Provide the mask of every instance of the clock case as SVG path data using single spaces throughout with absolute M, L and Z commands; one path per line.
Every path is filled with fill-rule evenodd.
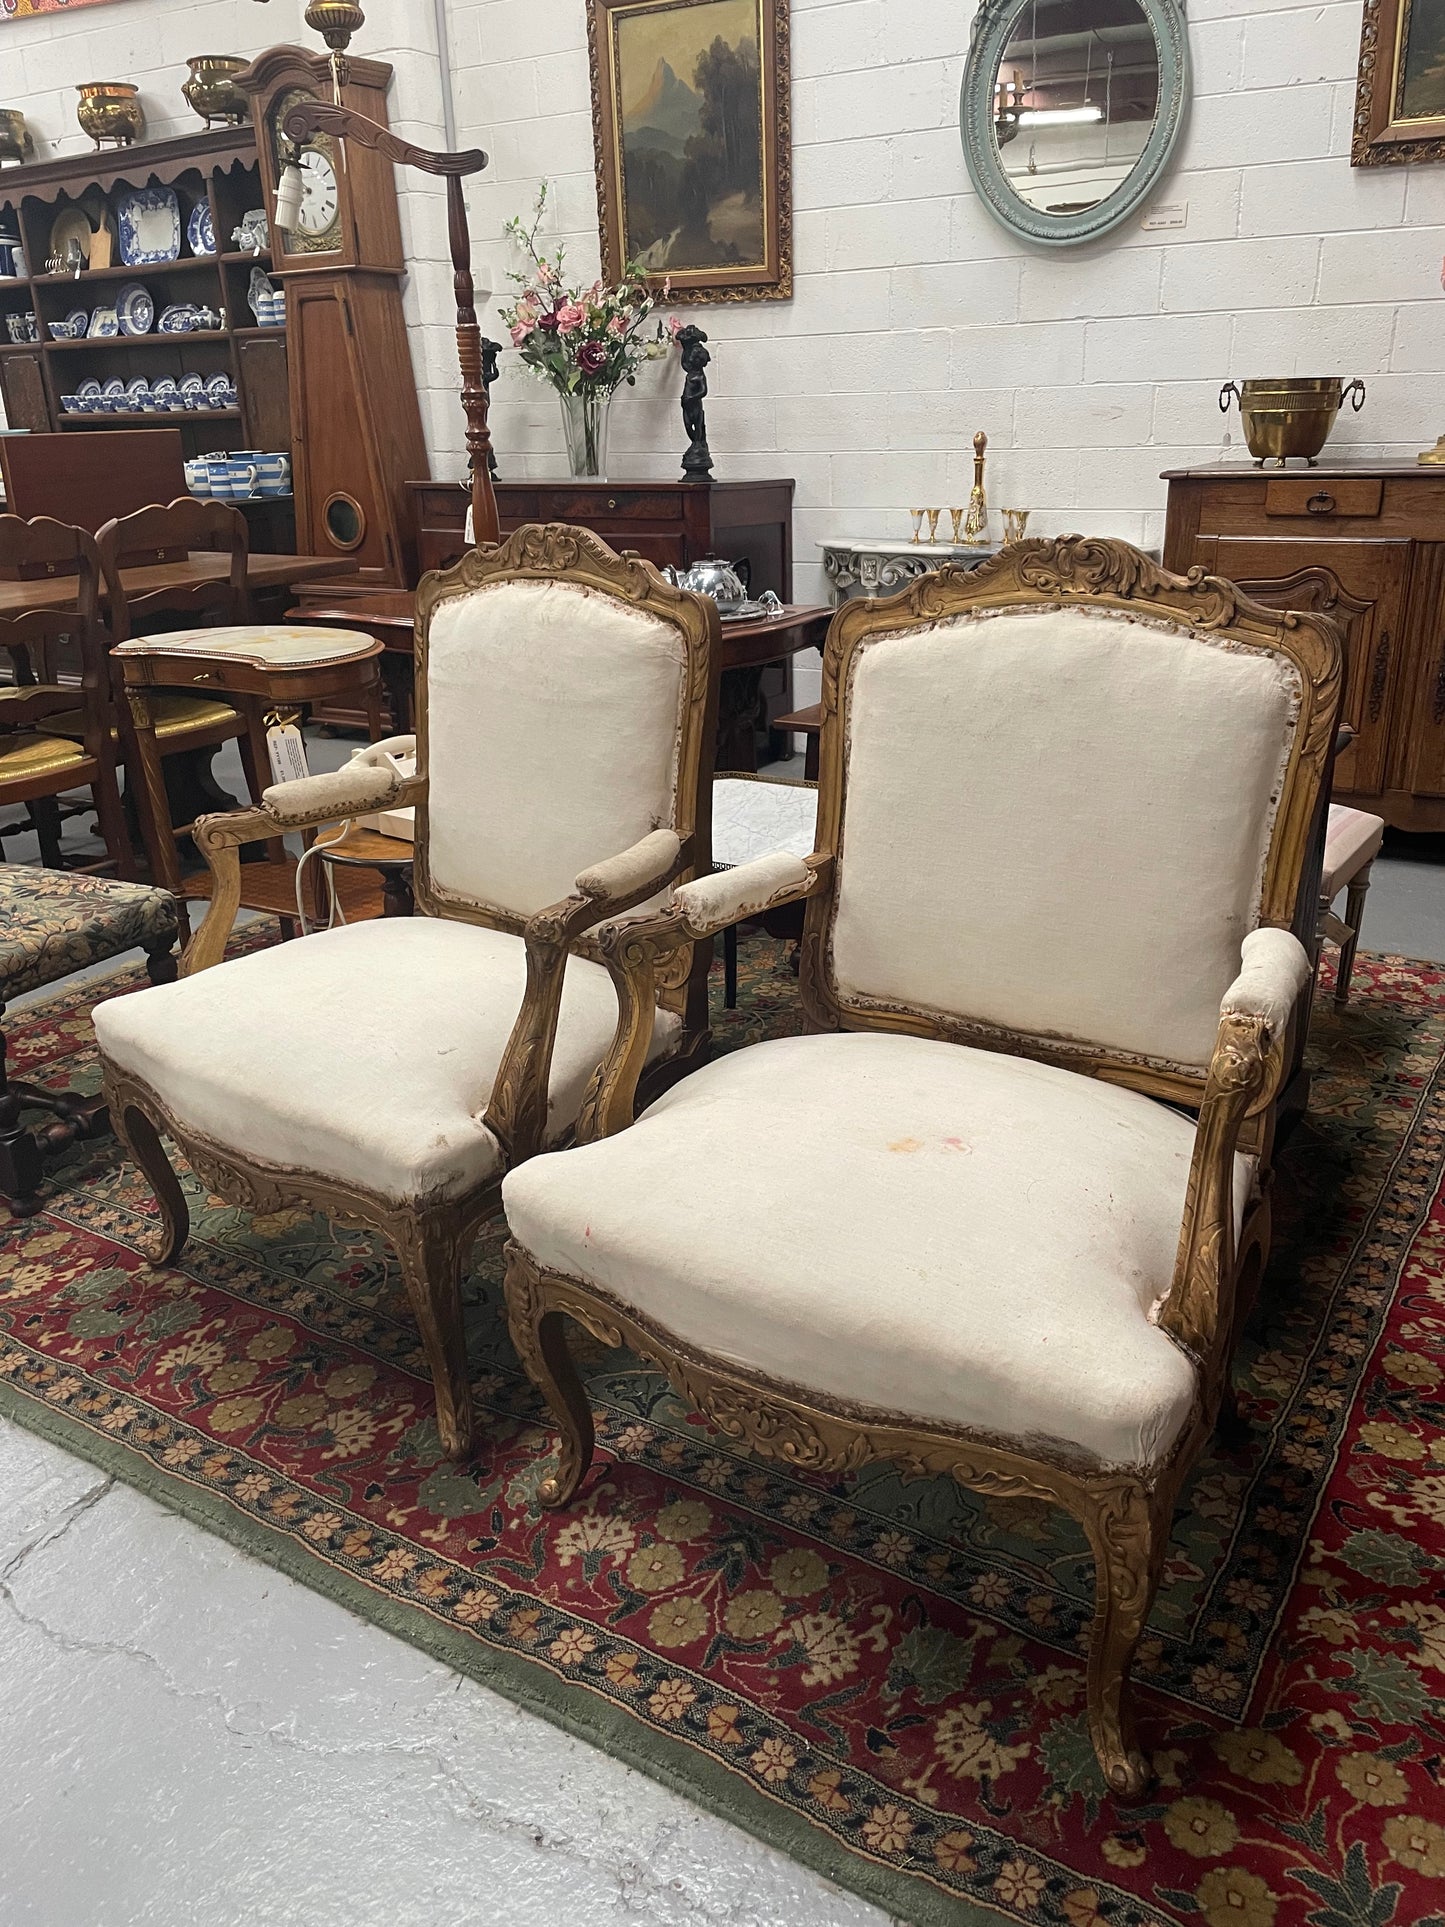
M 415 579 L 414 548 L 405 485 L 429 470 L 402 302 L 401 279 L 406 272 L 393 163 L 358 142 L 329 142 L 337 175 L 339 206 L 335 245 L 323 249 L 271 226 L 272 267 L 286 291 L 288 381 L 298 548 L 303 553 L 345 555 L 355 561 L 358 579 L 401 586 Z M 277 125 L 289 98 L 300 92 L 328 102 L 335 98 L 329 57 L 284 45 L 268 50 L 235 78 L 250 100 L 267 214 L 270 219 L 286 144 Z M 386 127 L 386 93 L 393 69 L 388 63 L 344 54 L 340 59 L 341 103 Z

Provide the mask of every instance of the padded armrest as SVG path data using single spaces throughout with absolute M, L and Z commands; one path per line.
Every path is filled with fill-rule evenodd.
M 391 766 L 351 763 L 334 772 L 301 778 L 269 787 L 263 792 L 261 807 L 280 827 L 303 828 L 317 822 L 376 810 L 390 803 L 406 782 Z
M 1299 940 L 1289 931 L 1265 926 L 1246 935 L 1241 946 L 1241 971 L 1221 1002 L 1221 1016 L 1236 1015 L 1262 1017 L 1272 1038 L 1280 1037 L 1287 1026 L 1298 999 L 1310 981 L 1312 972 L 1308 955 Z
M 576 876 L 575 887 L 580 894 L 590 899 L 615 899 L 653 886 L 661 888 L 676 863 L 681 849 L 681 841 L 675 830 L 659 828 L 641 839 L 626 851 L 591 866 Z
M 667 908 L 682 915 L 690 936 L 703 939 L 732 924 L 809 892 L 817 873 L 804 858 L 777 851 L 726 871 L 699 878 L 676 888 Z

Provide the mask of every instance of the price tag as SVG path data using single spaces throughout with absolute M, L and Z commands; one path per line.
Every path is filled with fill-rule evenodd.
M 304 741 L 300 729 L 293 723 L 272 725 L 267 731 L 267 745 L 273 780 L 278 784 L 310 776 Z

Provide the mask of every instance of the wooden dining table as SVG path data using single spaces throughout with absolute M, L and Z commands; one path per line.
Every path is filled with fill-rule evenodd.
M 121 570 L 121 582 L 127 596 L 143 596 L 167 588 L 189 589 L 229 576 L 230 556 L 217 552 L 193 552 L 183 559 L 126 567 Z M 247 587 L 253 592 L 278 588 L 295 589 L 309 582 L 355 573 L 354 561 L 346 557 L 252 553 L 247 559 Z M 32 611 L 64 610 L 73 605 L 75 577 L 28 577 L 0 579 L 0 617 L 13 617 Z M 107 588 L 102 580 L 101 591 L 104 606 Z
M 755 768 L 754 730 L 761 720 L 760 673 L 763 667 L 813 647 L 822 652 L 833 610 L 827 606 L 788 604 L 773 616 L 723 620 L 720 666 L 724 676 L 720 693 L 716 767 L 749 771 Z M 412 729 L 412 656 L 414 648 L 415 590 L 328 584 L 326 588 L 305 592 L 287 614 L 289 620 L 364 630 L 385 644 L 381 670 L 395 729 Z

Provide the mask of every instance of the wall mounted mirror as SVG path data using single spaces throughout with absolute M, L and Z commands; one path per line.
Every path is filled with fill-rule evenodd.
M 961 92 L 961 128 L 966 164 L 975 188 L 993 216 L 1010 231 L 1037 242 L 1063 246 L 1095 239 L 1129 218 L 1154 193 L 1183 123 L 1188 83 L 1187 31 L 1179 0 L 982 0 L 976 19 Z

